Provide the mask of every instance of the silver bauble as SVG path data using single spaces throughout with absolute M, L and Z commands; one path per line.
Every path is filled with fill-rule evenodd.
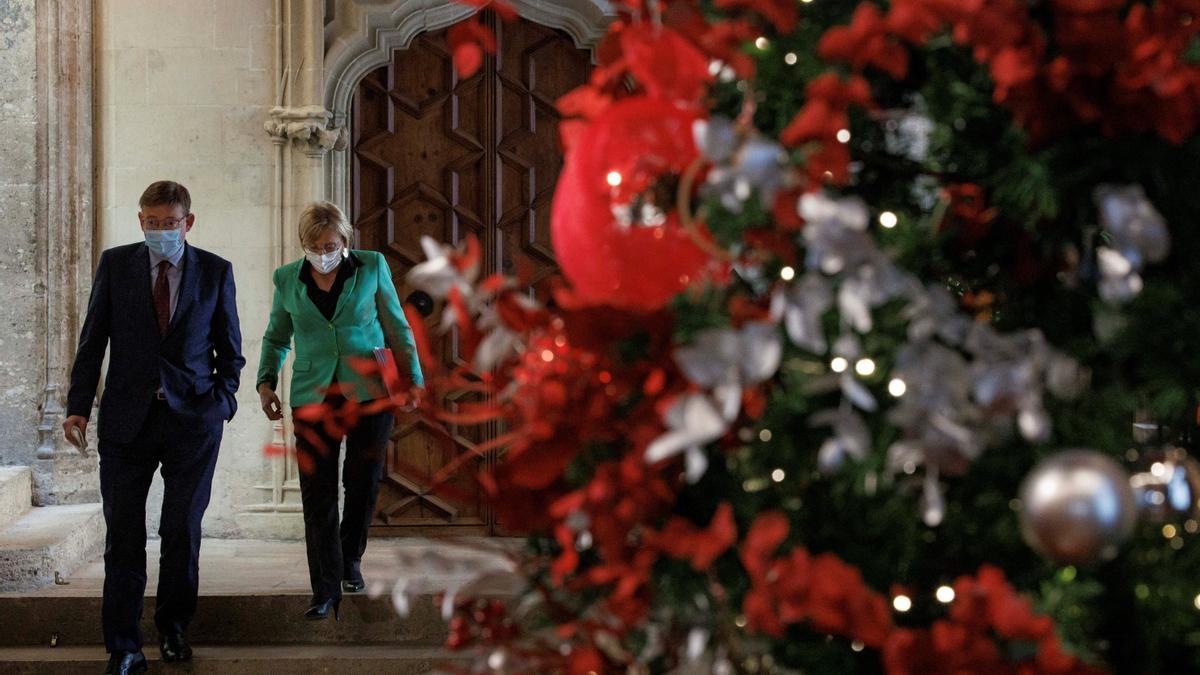
M 1143 453 L 1145 470 L 1136 473 L 1129 479 L 1135 495 L 1138 507 L 1149 521 L 1158 523 L 1177 518 L 1194 518 L 1200 515 L 1200 462 L 1192 458 L 1181 448 L 1168 446 L 1163 448 Z
M 1020 492 L 1020 521 L 1022 533 L 1027 543 L 1040 553 L 1063 564 L 1085 564 L 1114 557 L 1122 543 L 1130 536 L 1137 519 L 1137 508 L 1128 473 L 1113 459 L 1092 450 L 1067 450 L 1039 462 L 1024 480 Z

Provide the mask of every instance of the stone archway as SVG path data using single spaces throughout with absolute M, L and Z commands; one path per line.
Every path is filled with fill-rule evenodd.
M 419 33 L 445 28 L 474 14 L 477 10 L 467 6 L 446 1 L 404 0 L 370 4 L 353 0 L 343 0 L 334 4 L 332 20 L 326 27 L 324 64 L 323 101 L 332 128 L 345 128 L 355 90 L 362 79 L 369 73 L 391 62 L 394 51 L 408 47 Z M 535 23 L 560 30 L 571 36 L 577 47 L 594 50 L 615 13 L 605 0 L 508 0 L 520 16 Z M 349 153 L 334 152 L 327 155 L 324 167 L 326 197 L 335 203 L 346 204 L 349 181 Z

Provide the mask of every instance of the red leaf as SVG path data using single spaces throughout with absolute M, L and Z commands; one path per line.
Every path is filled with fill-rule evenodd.
M 484 52 L 495 53 L 496 49 L 495 37 L 490 30 L 479 22 L 477 17 L 473 17 L 450 27 L 447 33 L 447 44 L 452 52 L 455 68 L 461 78 L 466 78 L 472 76 L 482 64 Z

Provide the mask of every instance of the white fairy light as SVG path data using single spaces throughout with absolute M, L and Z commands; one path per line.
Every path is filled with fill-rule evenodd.
M 844 144 L 849 142 L 851 135 L 848 129 L 843 128 L 839 130 L 836 134 L 836 138 L 839 142 Z
M 787 65 L 794 65 L 798 62 L 798 57 L 796 53 L 792 52 L 788 52 L 784 57 L 784 60 Z
M 548 349 L 542 351 L 541 356 L 542 360 L 548 363 L 554 360 L 554 355 L 552 351 Z
M 855 371 L 862 376 L 870 376 L 876 371 L 876 363 L 872 359 L 864 358 L 857 361 L 855 365 Z
M 790 266 L 786 266 L 781 269 L 780 273 L 780 277 L 785 281 L 790 281 L 794 278 L 796 273 L 794 268 Z
M 769 45 L 769 40 L 763 36 L 759 36 L 755 41 L 755 45 L 758 49 L 763 50 L 767 49 Z
M 888 384 L 888 393 L 894 397 L 898 398 L 904 395 L 907 389 L 906 383 L 901 378 L 892 378 Z
M 912 600 L 907 596 L 902 594 L 894 597 L 892 603 L 895 610 L 902 613 L 908 612 L 912 607 Z
M 786 475 L 785 471 L 781 468 L 776 468 L 778 469 L 773 470 L 771 476 L 773 481 L 777 483 L 781 482 L 785 479 Z
M 1164 476 L 1166 472 L 1166 467 L 1164 463 L 1160 462 L 1154 462 L 1151 467 L 1151 473 L 1156 477 L 1160 478 Z
M 1194 598 L 1193 602 L 1194 606 L 1199 610 L 1200 610 L 1200 594 L 1199 594 Z
M 759 433 L 759 439 L 763 442 L 769 442 L 772 437 L 772 432 L 768 429 L 763 428 Z
M 879 222 L 881 226 L 887 229 L 894 228 L 898 223 L 898 218 L 896 214 L 890 211 L 883 211 L 879 217 Z
M 614 170 L 609 172 L 606 177 L 606 180 L 609 185 L 613 187 L 616 187 L 620 185 L 622 181 L 622 176 L 620 172 Z
M 935 596 L 938 601 L 944 604 L 948 604 L 954 601 L 956 595 L 954 590 L 951 586 L 942 585 L 936 589 Z
M 849 367 L 849 362 L 843 357 L 838 356 L 832 359 L 830 363 L 830 368 L 836 373 L 844 372 Z

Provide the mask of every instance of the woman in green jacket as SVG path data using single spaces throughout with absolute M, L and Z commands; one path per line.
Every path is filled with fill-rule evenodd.
M 406 366 L 415 385 L 424 385 L 411 330 L 404 316 L 386 260 L 379 252 L 349 250 L 352 228 L 341 210 L 330 202 L 317 202 L 307 207 L 300 217 L 299 234 L 305 257 L 276 269 L 273 275 L 274 295 L 268 326 L 263 336 L 257 386 L 264 412 L 270 420 L 282 419 L 281 403 L 275 391 L 279 373 L 293 340 L 296 350 L 290 394 L 292 409 L 315 404 L 340 405 L 347 398 L 365 403 L 387 392 L 380 376 L 360 374 L 348 361 L 353 358 L 374 359 L 375 348 L 389 347 L 402 371 Z M 307 424 L 294 418 L 308 561 L 313 597 L 304 617 L 315 621 L 337 614 L 342 592 L 358 592 L 364 588 L 360 565 L 383 471 L 385 450 L 394 418 L 390 412 L 362 416 L 346 435 L 346 453 L 342 469 L 346 503 L 340 525 L 338 519 L 338 454 L 343 437 L 331 437 L 321 424 Z M 335 382 L 342 393 L 326 393 Z

